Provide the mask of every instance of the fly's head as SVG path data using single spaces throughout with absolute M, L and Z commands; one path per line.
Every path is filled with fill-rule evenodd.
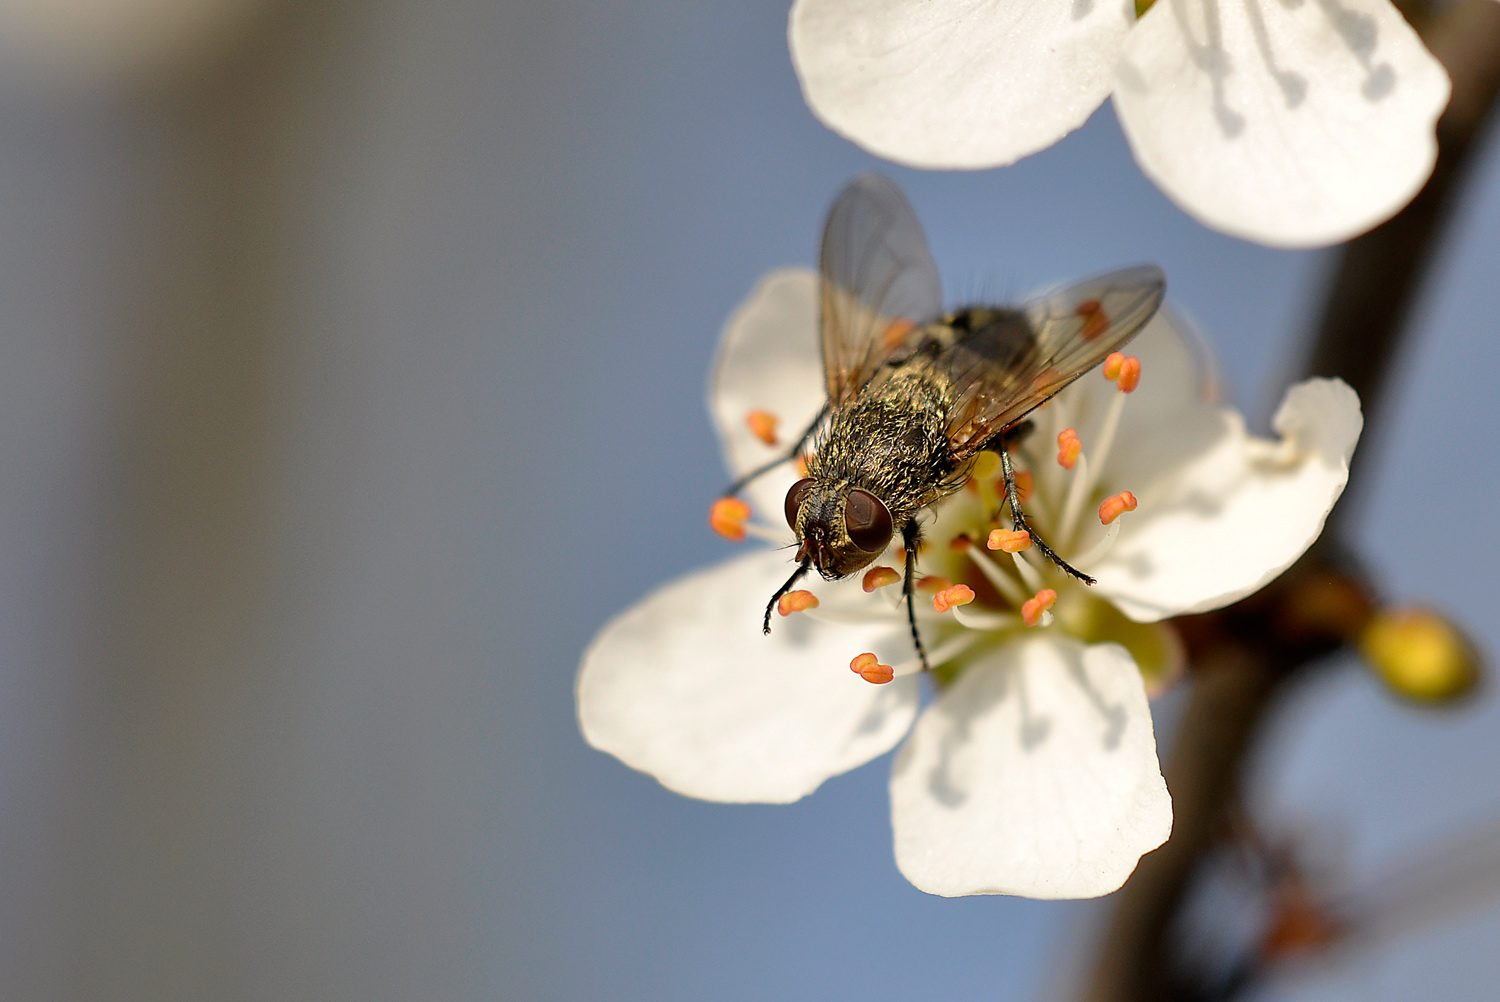
M 843 483 L 807 477 L 794 484 L 786 496 L 785 515 L 799 542 L 798 562 L 809 559 L 822 577 L 831 580 L 848 576 L 867 566 L 882 554 L 890 542 L 894 529 L 892 517 L 886 505 L 872 493 Z

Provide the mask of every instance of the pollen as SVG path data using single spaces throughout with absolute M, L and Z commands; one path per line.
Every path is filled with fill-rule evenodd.
M 933 604 L 935 611 L 941 614 L 947 612 L 954 607 L 968 604 L 975 600 L 975 593 L 968 585 L 958 584 L 941 591 L 934 595 Z
M 809 591 L 800 589 L 786 593 L 781 596 L 777 603 L 777 612 L 785 618 L 793 613 L 815 608 L 819 605 L 818 598 Z
M 1122 363 L 1117 385 L 1120 391 L 1127 394 L 1132 392 L 1138 387 L 1141 373 L 1141 364 L 1139 359 L 1135 357 L 1126 357 Z
M 1092 340 L 1104 332 L 1108 327 L 1108 319 L 1098 299 L 1091 299 L 1078 304 L 1075 309 L 1077 314 L 1084 322 L 1079 335 L 1086 340 Z
M 1082 450 L 1081 442 L 1074 428 L 1069 427 L 1059 434 L 1057 439 L 1059 448 L 1058 462 L 1063 468 L 1071 470 L 1075 467 Z
M 748 412 L 746 422 L 753 435 L 767 446 L 773 446 L 777 445 L 776 429 L 779 422 L 776 416 L 767 411 L 758 409 Z
M 1102 524 L 1107 526 L 1114 522 L 1121 514 L 1136 510 L 1138 502 L 1134 495 L 1129 491 L 1123 491 L 1105 499 L 1099 507 L 1099 517 Z
M 1106 357 L 1102 367 L 1102 371 L 1105 379 L 1110 382 L 1118 382 L 1126 357 L 1120 352 L 1114 352 Z
M 930 575 L 922 577 L 918 580 L 917 587 L 922 590 L 935 591 L 941 591 L 952 587 L 952 582 L 946 578 L 934 575 Z
M 1021 610 L 1024 623 L 1027 627 L 1035 626 L 1040 622 L 1043 616 L 1055 603 L 1057 595 L 1054 589 L 1040 589 L 1034 597 L 1024 602 Z
M 882 566 L 877 566 L 866 572 L 862 581 L 862 588 L 867 593 L 871 593 L 878 589 L 900 581 L 900 573 L 890 567 Z
M 873 684 L 885 684 L 891 682 L 894 677 L 894 670 L 891 666 L 879 663 L 877 656 L 873 653 L 866 652 L 856 656 L 850 663 L 850 670 L 861 676 L 864 680 Z
M 1030 533 L 1023 530 L 1015 531 L 999 529 L 995 529 L 990 534 L 987 544 L 989 549 L 1010 553 L 1020 552 L 1030 548 L 1032 544 Z
M 729 496 L 716 501 L 710 509 L 709 524 L 715 532 L 733 541 L 743 541 L 746 535 L 746 524 L 750 515 L 750 507 L 743 501 Z
M 800 477 L 806 478 L 809 472 L 806 457 L 798 456 L 795 461 L 794 465 Z

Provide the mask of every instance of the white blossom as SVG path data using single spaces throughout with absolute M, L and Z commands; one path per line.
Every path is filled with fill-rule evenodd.
M 1109 94 L 1141 168 L 1184 210 L 1211 227 L 1274 246 L 1316 246 L 1341 241 L 1375 226 L 1406 204 L 1430 174 L 1436 156 L 1435 121 L 1449 100 L 1449 78 L 1389 0 L 1158 0 L 1137 22 L 1133 4 L 1099 0 L 795 0 L 788 29 L 792 55 L 809 106 L 825 124 L 880 156 L 915 167 L 976 169 L 1008 164 L 1050 145 L 1083 123 Z
M 793 565 L 787 547 L 757 548 L 660 588 L 605 625 L 584 655 L 576 689 L 581 727 L 587 741 L 685 795 L 730 802 L 791 802 L 907 739 L 895 760 L 890 791 L 897 864 L 915 886 L 936 894 L 1012 893 L 1044 898 L 1093 896 L 1114 891 L 1171 830 L 1171 806 L 1158 764 L 1144 674 L 1159 681 L 1181 661 L 1172 633 L 1159 619 L 1233 601 L 1280 572 L 1315 538 L 1344 481 L 1360 425 L 1358 400 L 1340 381 L 1313 380 L 1291 389 L 1278 417 L 1276 443 L 1249 436 L 1237 414 L 1213 401 L 1203 362 L 1180 321 L 1165 309 L 1129 347 L 1140 363 L 1140 389 L 1128 394 L 1093 372 L 1034 414 L 1035 427 L 1015 455 L 1031 480 L 1027 513 L 1037 531 L 1099 582 L 1091 589 L 1030 556 L 989 550 L 983 543 L 1001 510 L 997 483 L 980 480 L 941 503 L 925 526 L 920 571 L 969 588 L 974 600 L 939 613 L 930 591 L 920 593 L 919 620 L 933 665 L 930 706 L 921 708 L 925 676 L 914 654 L 898 583 L 865 591 L 860 577 L 808 585 L 817 607 L 775 619 L 770 637 L 761 635 L 761 610 Z M 709 402 L 732 475 L 747 471 L 787 448 L 765 444 L 750 430 L 747 413 L 770 413 L 790 439 L 818 413 L 823 391 L 815 334 L 817 279 L 810 271 L 792 270 L 769 274 L 727 324 Z M 779 513 L 795 472 L 788 463 L 750 485 L 751 534 L 781 545 L 793 540 Z M 889 684 L 871 684 L 847 666 L 865 651 L 894 670 Z M 1096 513 L 1102 498 L 1131 491 L 1139 505 L 1104 526 Z M 1082 444 L 1070 470 L 1059 465 L 1057 441 L 1067 431 Z M 1048 590 L 1056 596 L 1040 615 L 1020 610 Z M 899 568 L 896 553 L 877 563 Z

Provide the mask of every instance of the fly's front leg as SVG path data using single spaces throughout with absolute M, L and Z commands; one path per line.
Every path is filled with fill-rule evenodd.
M 930 671 L 925 649 L 921 639 L 915 615 L 914 607 L 916 576 L 916 557 L 920 536 L 920 530 L 916 519 L 912 518 L 907 521 L 902 530 L 905 553 L 905 578 L 903 591 L 906 604 L 911 635 L 923 670 Z
M 1011 511 L 1014 531 L 1025 531 L 1035 546 L 1039 549 L 1042 554 L 1064 572 L 1089 585 L 1095 584 L 1096 580 L 1074 568 L 1060 557 L 1030 528 L 1025 519 L 1015 479 L 1014 470 L 1003 439 L 999 443 L 999 450 L 1004 478 L 1006 495 Z
M 797 456 L 829 413 L 829 405 L 825 402 L 824 406 L 789 451 L 784 455 L 767 462 L 745 474 L 732 483 L 722 494 L 721 498 L 733 498 L 752 481 L 780 465 L 793 459 Z

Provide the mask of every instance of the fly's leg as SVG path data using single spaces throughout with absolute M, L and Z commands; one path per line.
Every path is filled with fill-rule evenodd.
M 811 566 L 811 558 L 802 561 L 795 572 L 790 577 L 776 592 L 771 598 L 766 607 L 763 620 L 763 634 L 769 635 L 771 631 L 771 615 L 781 598 L 789 592 L 794 586 L 809 570 Z
M 1032 542 L 1042 554 L 1064 572 L 1089 585 L 1095 584 L 1096 580 L 1074 568 L 1061 558 L 1030 528 L 1025 519 L 1020 500 L 1012 464 L 1003 440 L 998 444 L 1005 484 L 1006 495 L 1011 511 L 1014 530 L 1027 532 Z
M 784 455 L 769 461 L 745 474 L 732 483 L 722 494 L 722 498 L 733 498 L 749 483 L 778 466 L 793 459 L 798 455 L 828 414 L 829 407 L 826 402 L 810 425 L 804 431 L 790 450 Z
M 927 655 L 922 641 L 915 616 L 914 606 L 916 577 L 916 557 L 920 536 L 920 530 L 915 518 L 908 520 L 902 530 L 905 553 L 905 579 L 903 589 L 911 634 L 923 671 L 930 671 Z

